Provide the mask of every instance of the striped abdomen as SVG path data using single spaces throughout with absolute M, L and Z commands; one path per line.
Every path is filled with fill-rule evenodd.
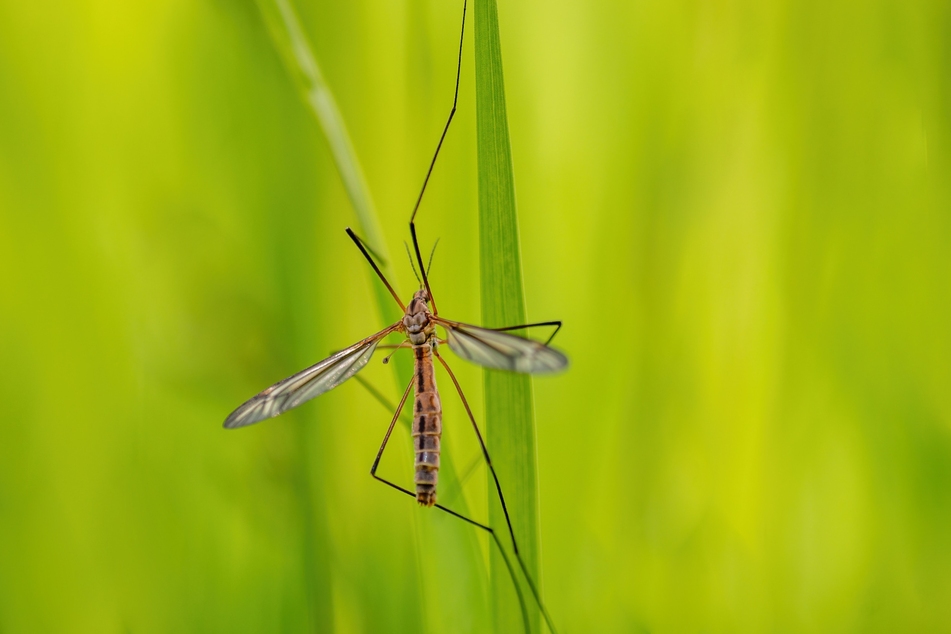
M 415 396 L 412 434 L 415 453 L 415 477 L 417 501 L 420 505 L 431 506 L 436 502 L 436 486 L 438 478 L 442 410 L 434 375 L 434 369 L 431 344 L 426 343 L 414 346 L 415 356 L 415 378 L 414 382 Z

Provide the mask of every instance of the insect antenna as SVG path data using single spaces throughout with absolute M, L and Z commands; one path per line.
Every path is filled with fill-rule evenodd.
M 434 298 L 432 294 L 426 269 L 423 264 L 414 223 L 411 222 L 410 227 L 412 237 L 417 261 L 422 272 L 423 283 L 425 287 L 433 308 L 432 312 L 434 316 L 438 315 L 438 310 Z
M 416 269 L 415 262 L 411 253 L 409 249 L 408 243 L 404 241 L 404 245 L 406 249 L 407 256 L 410 262 L 412 269 L 417 280 L 422 288 L 422 281 Z
M 407 309 L 383 274 L 373 258 L 369 252 L 369 248 L 362 239 L 357 236 L 348 226 L 345 231 L 351 239 L 355 243 L 393 297 L 403 311 Z
M 427 265 L 426 273 L 428 277 L 432 265 L 434 254 L 439 242 L 439 238 L 437 238 L 433 246 Z

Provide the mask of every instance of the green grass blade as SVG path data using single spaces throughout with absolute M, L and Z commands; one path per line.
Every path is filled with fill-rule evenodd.
M 512 162 L 506 111 L 496 0 L 478 0 L 475 4 L 475 36 L 481 295 L 483 325 L 491 327 L 525 323 L 525 307 L 519 249 L 518 226 Z M 484 376 L 485 420 L 488 447 L 501 482 L 521 554 L 532 577 L 539 582 L 539 555 L 536 451 L 531 377 L 486 369 Z M 516 632 L 523 628 L 520 611 L 504 561 L 494 549 L 491 562 L 492 600 L 496 631 Z M 493 503 L 490 507 L 490 522 L 506 543 L 504 516 L 500 505 Z M 530 609 L 533 630 L 538 630 L 538 611 Z

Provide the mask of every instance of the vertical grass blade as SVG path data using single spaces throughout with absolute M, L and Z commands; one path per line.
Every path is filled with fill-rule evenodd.
M 475 5 L 475 37 L 481 296 L 483 325 L 491 327 L 525 323 L 525 307 L 519 249 L 518 226 L 512 160 L 507 120 L 496 0 L 476 0 Z M 521 554 L 532 577 L 538 581 L 539 563 L 536 452 L 531 377 L 485 369 L 484 379 L 485 421 L 488 447 L 501 482 Z M 506 567 L 494 548 L 491 561 L 492 601 L 496 631 L 515 632 L 522 628 L 521 614 Z M 493 502 L 490 506 L 490 524 L 505 538 L 505 519 L 500 505 Z M 539 629 L 538 611 L 530 611 L 534 631 Z

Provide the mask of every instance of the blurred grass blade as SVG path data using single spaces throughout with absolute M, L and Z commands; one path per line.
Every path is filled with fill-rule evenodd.
M 369 190 L 344 122 L 332 93 L 326 83 L 290 0 L 256 0 L 274 42 L 303 96 L 316 118 L 328 142 L 333 158 L 355 212 L 360 235 L 382 259 L 381 270 L 397 291 L 396 277 L 390 267 L 390 258 Z M 401 314 L 384 285 L 373 275 L 374 291 L 381 314 L 386 323 L 392 323 L 400 318 Z M 409 363 L 397 361 L 397 376 L 404 385 L 412 378 Z
M 290 0 L 256 0 L 272 38 L 289 71 L 327 138 L 334 161 L 357 216 L 360 235 L 383 261 L 378 263 L 384 274 L 398 292 L 386 244 L 367 184 L 342 117 L 308 42 Z M 430 525 L 432 514 L 417 515 L 417 542 L 428 544 L 435 556 L 420 558 L 420 568 L 424 578 L 435 579 L 432 591 L 423 591 L 426 596 L 432 596 L 433 600 L 425 601 L 427 616 L 427 630 L 446 631 L 451 627 L 460 632 L 460 621 L 478 629 L 483 604 L 479 582 L 462 584 L 459 579 L 477 580 L 482 578 L 484 569 L 475 535 L 470 528 L 448 532 L 436 532 Z M 382 282 L 373 274 L 372 281 L 379 309 L 385 323 L 391 323 L 401 318 L 402 314 Z M 440 480 L 443 491 L 457 491 L 460 486 L 451 454 L 445 451 L 441 457 Z M 411 355 L 394 355 L 392 364 L 398 387 L 401 392 L 414 375 Z M 454 502 L 454 509 L 464 515 L 470 515 L 464 496 L 459 496 Z M 448 597 L 438 592 L 442 588 L 453 588 L 452 596 Z M 440 568 L 437 562 L 451 562 L 452 568 Z M 399 450 L 391 444 L 389 451 Z
M 506 111 L 496 0 L 476 0 L 475 5 L 475 38 L 481 294 L 483 325 L 495 327 L 526 322 L 520 256 L 514 180 Z M 521 554 L 531 575 L 539 582 L 539 562 L 536 455 L 531 378 L 526 375 L 484 370 L 485 422 L 488 447 L 501 482 Z M 492 600 L 496 631 L 515 632 L 522 628 L 519 606 L 503 561 L 494 548 L 491 562 Z M 490 507 L 490 524 L 502 535 L 505 531 L 505 520 L 500 504 L 492 503 Z M 531 610 L 533 629 L 537 631 L 539 622 L 537 610 Z

